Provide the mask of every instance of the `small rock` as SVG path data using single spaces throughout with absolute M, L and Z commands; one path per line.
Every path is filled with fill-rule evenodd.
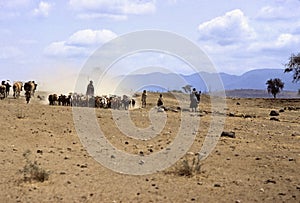
M 296 110 L 296 108 L 295 107 L 291 107 L 291 106 L 287 108 L 289 111 Z
M 61 174 L 59 175 L 65 175 L 67 173 L 63 171 L 59 173 Z
M 79 166 L 82 168 L 87 168 L 87 164 L 85 164 L 83 165 Z
M 221 184 L 217 183 L 216 184 L 215 182 L 214 187 L 221 187 Z
M 230 112 L 229 115 L 229 117 L 234 117 L 236 115 L 234 113 Z
M 37 152 L 37 153 L 42 154 L 43 154 L 43 151 L 38 149 Z
M 255 160 L 261 160 L 261 158 L 260 157 L 256 157 Z
M 193 156 L 196 155 L 192 152 L 187 152 L 187 155 L 191 155 Z
M 244 115 L 244 118 L 252 118 L 252 116 L 248 114 Z
M 272 117 L 271 116 L 270 120 L 275 121 L 280 121 L 278 118 Z
M 116 157 L 113 155 L 111 155 L 112 160 L 114 158 Z
M 269 179 L 265 181 L 265 184 L 272 183 L 272 184 L 276 184 L 276 181 L 274 180 Z
M 240 105 L 239 101 L 238 103 L 237 101 L 236 105 Z
M 279 112 L 279 113 L 283 113 L 285 110 L 284 109 L 280 109 Z
M 264 192 L 264 189 L 262 188 L 261 187 L 260 192 Z
M 294 158 L 290 158 L 287 160 L 291 161 L 295 161 L 295 159 Z
M 223 131 L 221 135 L 223 137 L 225 137 L 236 138 L 235 133 L 236 132 L 227 132 Z
M 272 116 L 279 116 L 279 113 L 277 111 L 273 110 L 272 110 L 269 115 Z
M 125 141 L 125 144 L 128 145 L 130 143 L 127 141 Z

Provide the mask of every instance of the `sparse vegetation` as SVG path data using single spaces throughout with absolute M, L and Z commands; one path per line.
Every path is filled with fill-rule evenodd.
M 192 176 L 200 173 L 201 171 L 201 167 L 200 160 L 197 158 L 195 157 L 191 160 L 189 160 L 186 158 L 181 162 L 179 167 L 177 167 L 176 172 L 178 175 L 183 176 L 191 177 Z
M 284 83 L 278 78 L 274 78 L 276 79 L 270 79 L 266 82 L 267 88 L 268 93 L 271 93 L 272 94 L 275 99 L 276 97 L 276 95 L 281 92 L 281 91 L 284 87 Z
M 39 166 L 39 165 L 36 160 L 32 162 L 29 157 L 31 153 L 30 150 L 26 150 L 23 154 L 23 156 L 26 160 L 26 163 L 23 169 L 19 171 L 23 174 L 23 181 L 28 182 L 36 181 L 41 182 L 48 180 L 49 176 L 49 172 Z
M 284 72 L 286 73 L 287 72 L 293 72 L 293 82 L 298 82 L 300 79 L 300 53 L 296 54 L 298 55 L 292 54 L 290 58 L 289 57 L 289 62 L 284 66 L 286 67 Z

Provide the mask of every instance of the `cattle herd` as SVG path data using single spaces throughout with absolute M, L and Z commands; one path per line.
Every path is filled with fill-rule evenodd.
M 23 82 L 19 81 L 14 82 L 12 86 L 11 85 L 9 80 L 5 81 L 2 81 L 0 87 L 0 98 L 1 100 L 5 98 L 9 95 L 10 89 L 12 87 L 13 87 L 13 96 L 14 98 L 18 98 L 19 97 L 21 92 L 23 89 L 24 87 L 25 92 L 26 102 L 29 103 L 31 97 L 34 96 L 35 91 L 37 87 L 37 83 L 36 85 L 35 81 L 29 81 L 24 83 L 24 85 L 23 86 Z
M 127 95 L 119 96 L 115 95 L 103 96 L 91 96 L 82 94 L 74 93 L 70 93 L 69 95 L 57 94 L 52 94 L 48 95 L 48 99 L 49 105 L 71 106 L 78 107 L 85 107 L 106 108 L 119 109 L 123 109 L 127 110 L 130 106 L 134 108 L 136 103 L 134 99 L 129 98 Z M 5 99 L 9 95 L 11 86 L 13 89 L 13 97 L 16 99 L 20 97 L 22 91 L 24 90 L 25 94 L 26 102 L 29 103 L 31 98 L 34 94 L 37 88 L 37 84 L 33 81 L 24 82 L 18 81 L 14 82 L 12 86 L 8 79 L 7 81 L 2 81 L 0 87 L 0 100 Z M 43 99 L 39 95 L 38 98 Z
M 118 109 L 123 109 L 127 110 L 130 106 L 134 108 L 135 106 L 135 101 L 134 99 L 130 99 L 128 96 L 124 95 L 121 97 L 116 95 L 104 96 L 89 96 L 81 94 L 74 93 L 70 93 L 68 96 L 62 94 L 59 96 L 56 94 L 50 94 L 48 97 L 49 105 L 60 105 L 64 106 L 85 107 L 105 108 Z

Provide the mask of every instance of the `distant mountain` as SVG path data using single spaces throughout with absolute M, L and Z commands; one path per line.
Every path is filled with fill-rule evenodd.
M 247 72 L 239 76 L 237 75 L 232 75 L 225 73 L 215 73 L 201 72 L 198 74 L 186 75 L 171 73 L 161 73 L 157 72 L 148 74 L 140 74 L 125 76 L 121 76 L 122 81 L 119 85 L 129 86 L 133 89 L 137 88 L 150 90 L 153 91 L 181 90 L 182 90 L 182 87 L 188 84 L 203 92 L 214 91 L 213 87 L 217 78 L 220 78 L 223 83 L 225 90 L 248 89 L 262 90 L 266 90 L 266 80 L 273 78 L 280 78 L 285 84 L 284 90 L 291 91 L 298 91 L 300 88 L 300 83 L 292 83 L 292 74 L 288 73 L 284 73 L 283 69 L 255 69 Z M 149 84 L 146 87 L 145 84 Z

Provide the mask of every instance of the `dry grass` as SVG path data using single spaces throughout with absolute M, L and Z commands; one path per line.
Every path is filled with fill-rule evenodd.
M 50 173 L 44 169 L 35 161 L 30 160 L 30 154 L 31 154 L 30 150 L 26 150 L 23 154 L 24 159 L 25 157 L 26 163 L 23 169 L 19 171 L 23 174 L 23 181 L 26 182 L 33 182 L 31 181 L 43 182 L 49 179 L 49 177 Z

